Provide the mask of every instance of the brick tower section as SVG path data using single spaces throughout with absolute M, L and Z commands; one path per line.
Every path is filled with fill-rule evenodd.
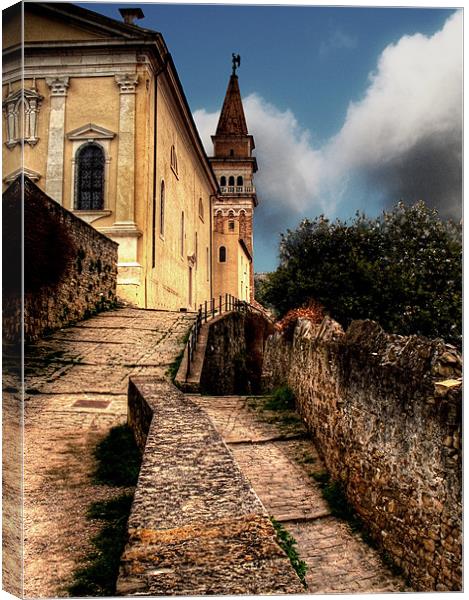
M 250 268 L 250 289 L 249 298 L 251 302 L 254 298 L 253 234 L 253 222 L 254 210 L 258 203 L 255 187 L 253 181 L 253 176 L 257 169 L 257 160 L 251 155 L 255 147 L 253 136 L 248 133 L 237 76 L 234 72 L 230 78 L 218 124 L 216 133 L 212 138 L 214 149 L 214 156 L 209 159 L 218 182 L 220 193 L 212 204 L 213 210 L 213 229 L 218 238 L 233 231 L 238 234 L 240 244 L 244 245 L 251 257 Z M 229 272 L 236 270 L 234 264 Z M 227 283 L 224 287 L 232 289 Z

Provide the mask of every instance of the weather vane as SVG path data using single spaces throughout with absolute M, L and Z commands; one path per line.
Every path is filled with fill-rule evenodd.
M 238 54 L 232 53 L 232 63 L 233 75 L 236 75 L 236 68 L 240 66 L 240 55 Z

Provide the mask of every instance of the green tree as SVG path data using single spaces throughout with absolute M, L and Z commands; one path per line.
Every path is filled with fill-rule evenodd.
M 460 346 L 462 313 L 462 241 L 461 228 L 453 222 L 439 219 L 438 212 L 419 202 L 409 207 L 400 203 L 392 210 L 372 220 L 359 212 L 350 224 L 339 220 L 332 222 L 322 216 L 312 220 L 304 219 L 295 231 L 288 230 L 280 239 L 280 266 L 264 280 L 260 300 L 273 305 L 281 317 L 292 308 L 301 306 L 313 298 L 323 304 L 327 312 L 346 328 L 353 319 L 369 318 L 378 321 L 387 332 L 406 334 L 417 334 L 429 337 L 441 337 Z

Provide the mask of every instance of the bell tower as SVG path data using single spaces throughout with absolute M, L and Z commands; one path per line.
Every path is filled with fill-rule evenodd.
M 233 66 L 216 132 L 212 137 L 214 148 L 214 156 L 209 159 L 218 182 L 220 193 L 213 203 L 213 257 L 214 291 L 215 295 L 229 293 L 243 300 L 252 301 L 254 297 L 253 238 L 253 220 L 254 210 L 258 203 L 253 177 L 257 169 L 257 160 L 252 154 L 255 147 L 253 136 L 248 133 L 236 71 L 240 64 L 240 55 L 232 54 Z

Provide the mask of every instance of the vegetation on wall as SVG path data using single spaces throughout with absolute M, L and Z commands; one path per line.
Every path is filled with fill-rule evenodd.
M 312 220 L 304 219 L 296 230 L 283 233 L 280 245 L 280 267 L 263 280 L 260 301 L 275 307 L 280 317 L 293 308 L 303 306 L 313 299 L 321 304 L 331 316 L 346 328 L 353 319 L 372 319 L 378 321 L 386 331 L 405 335 L 418 334 L 432 338 L 441 336 L 446 341 L 459 345 L 461 341 L 462 301 L 462 228 L 453 222 L 442 220 L 437 213 L 421 201 L 410 207 L 400 203 L 392 210 L 372 219 L 358 213 L 350 224 L 339 220 L 332 222 L 322 216 Z
M 301 560 L 295 546 L 298 544 L 295 539 L 272 515 L 270 518 L 276 533 L 278 543 L 287 555 L 301 582 L 306 589 L 307 586 L 305 577 L 307 570 L 307 566 L 305 562 Z

